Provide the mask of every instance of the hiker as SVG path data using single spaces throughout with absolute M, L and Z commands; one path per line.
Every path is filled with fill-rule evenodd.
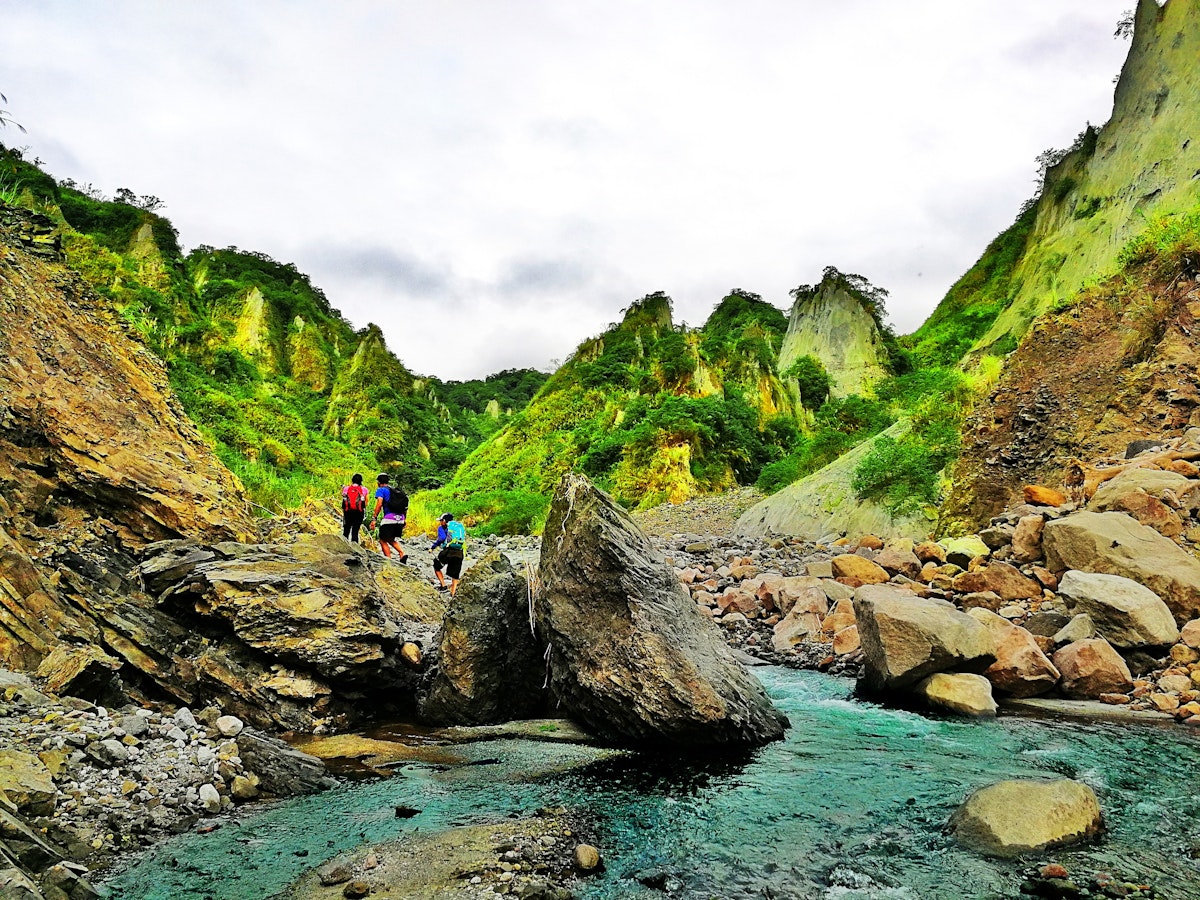
M 448 590 L 442 570 L 444 566 L 451 580 L 448 588 L 450 595 L 454 596 L 461 573 L 464 557 L 466 532 L 463 524 L 455 520 L 453 514 L 445 513 L 439 518 L 437 539 L 429 548 L 432 552 L 440 546 L 444 547 L 434 560 L 433 567 L 439 583 L 437 590 L 442 591 Z
M 373 517 L 368 527 L 373 527 L 377 521 L 379 528 L 378 537 L 383 555 L 390 559 L 394 550 L 398 562 L 406 563 L 407 555 L 398 542 L 403 532 L 409 503 L 407 495 L 400 486 L 390 487 L 388 474 L 378 474 L 377 479 L 376 501 Z
M 356 473 L 352 476 L 351 484 L 343 487 L 343 537 L 355 544 L 359 544 L 359 533 L 365 517 L 367 502 L 367 490 L 363 484 L 363 475 Z

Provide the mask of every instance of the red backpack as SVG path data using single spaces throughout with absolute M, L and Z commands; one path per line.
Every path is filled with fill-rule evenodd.
M 367 494 L 365 486 L 354 484 L 346 486 L 343 490 L 343 511 L 361 511 L 365 510 Z

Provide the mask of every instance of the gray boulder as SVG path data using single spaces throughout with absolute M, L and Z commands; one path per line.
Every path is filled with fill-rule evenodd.
M 422 719 L 440 725 L 483 725 L 536 716 L 544 708 L 546 693 L 542 688 L 545 669 L 543 654 L 532 631 L 529 608 L 529 586 L 525 577 L 514 570 L 509 559 L 494 549 L 470 570 L 459 585 L 437 637 L 437 661 L 424 679 L 419 706 Z
M 1081 841 L 1099 834 L 1103 827 L 1101 809 L 1094 791 L 1083 783 L 1062 779 L 1048 782 L 1025 780 L 1002 781 L 974 791 L 951 817 L 949 827 L 955 838 L 966 847 L 989 856 L 1014 857 L 1029 852 Z
M 1154 530 L 1121 513 L 1080 512 L 1046 524 L 1043 536 L 1043 545 L 1048 567 L 1055 572 L 1067 569 L 1124 576 L 1150 588 L 1166 603 L 1178 624 L 1200 616 L 1200 561 Z
M 1058 593 L 1070 607 L 1090 617 L 1098 633 L 1115 647 L 1126 649 L 1170 646 L 1179 640 L 1179 631 L 1171 612 L 1161 598 L 1151 590 L 1132 580 L 1118 575 L 1087 573 L 1070 570 L 1060 580 Z
M 1102 512 L 1117 507 L 1122 497 L 1134 492 L 1143 492 L 1155 497 L 1160 497 L 1164 491 L 1170 491 L 1178 497 L 1184 496 L 1197 482 L 1177 473 L 1164 470 L 1140 468 L 1142 469 L 1129 469 L 1112 479 L 1100 485 L 1089 503 L 1089 508 L 1098 512 Z
M 781 738 L 789 722 L 770 702 L 758 681 L 737 662 L 717 626 L 702 616 L 675 574 L 621 506 L 580 475 L 566 475 L 556 491 L 543 534 L 540 571 L 541 583 L 534 602 L 539 636 L 550 649 L 550 682 L 562 709 L 596 736 L 619 745 L 670 744 L 695 750 L 707 745 L 758 745 Z
M 994 640 L 985 626 L 946 601 L 923 598 L 892 585 L 866 585 L 855 591 L 854 606 L 864 658 L 864 669 L 859 685 L 868 692 L 885 692 L 907 687 L 936 672 L 951 671 L 982 672 L 996 660 Z

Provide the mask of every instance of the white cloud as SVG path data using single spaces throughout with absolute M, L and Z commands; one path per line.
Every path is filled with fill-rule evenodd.
M 1113 77 L 1128 46 L 1111 35 L 1127 0 L 947 0 L 810 2 L 693 0 L 404 2 L 109 3 L 0 1 L 0 88 L 30 135 L 21 137 L 56 176 L 161 196 L 186 246 L 235 244 L 296 263 L 356 326 L 379 323 L 396 353 L 415 371 L 462 378 L 563 357 L 640 295 L 662 289 L 675 297 L 677 317 L 698 325 L 729 287 L 744 287 L 785 308 L 790 287 L 817 279 L 826 264 L 860 273 L 891 292 L 891 316 L 902 332 L 914 329 L 1033 191 L 1034 155 L 1109 116 Z

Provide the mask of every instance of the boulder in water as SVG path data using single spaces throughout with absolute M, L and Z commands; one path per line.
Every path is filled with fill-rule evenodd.
M 1063 779 L 1046 782 L 1027 780 L 1002 781 L 973 792 L 950 819 L 949 826 L 955 838 L 964 846 L 989 856 L 1014 857 L 1026 852 L 1078 842 L 1101 833 L 1103 825 L 1099 801 L 1091 788 L 1079 782 Z
M 907 687 L 936 672 L 953 670 L 982 671 L 995 661 L 995 647 L 990 632 L 977 621 L 945 601 L 919 597 L 901 588 L 890 585 L 867 585 L 855 591 L 854 606 L 865 664 L 860 686 L 870 692 L 890 691 Z
M 968 717 L 979 718 L 996 717 L 997 707 L 992 695 L 991 684 L 985 676 L 968 673 L 936 673 L 918 683 L 915 692 L 934 707 Z
M 534 601 L 540 639 L 550 646 L 550 684 L 563 709 L 601 739 L 622 745 L 665 744 L 691 749 L 715 745 L 754 746 L 781 738 L 788 723 L 767 697 L 760 684 L 736 660 L 716 625 L 701 615 L 672 570 L 624 510 L 583 476 L 568 474 L 557 488 L 543 534 L 540 571 L 541 584 Z
M 437 661 L 422 684 L 419 708 L 422 719 L 442 725 L 472 725 L 491 724 L 538 715 L 545 703 L 543 654 L 532 632 L 529 609 L 529 586 L 525 577 L 514 570 L 510 560 L 495 549 L 473 566 L 462 580 L 446 614 L 436 642 L 438 648 Z

